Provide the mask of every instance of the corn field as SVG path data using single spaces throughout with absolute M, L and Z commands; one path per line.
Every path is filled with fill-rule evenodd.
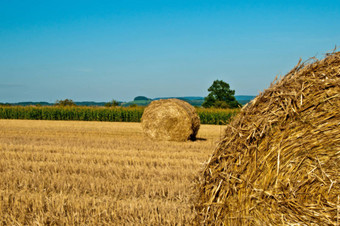
M 132 108 L 122 107 L 112 107 L 108 108 L 102 107 L 67 107 L 45 106 L 41 107 L 33 106 L 29 106 L 25 107 L 21 106 L 0 106 L 0 119 L 18 119 L 41 120 L 62 120 L 85 121 L 99 121 L 122 122 L 140 122 L 142 116 L 144 111 L 144 107 L 136 107 Z M 239 109 L 209 109 L 197 108 L 197 111 L 200 117 L 202 124 L 215 124 L 219 125 L 226 124 L 234 116 L 239 112 Z
M 219 109 L 211 108 L 207 109 L 201 108 L 197 108 L 197 112 L 200 118 L 202 124 L 208 124 L 223 125 L 228 124 L 231 119 L 240 112 L 240 109 Z

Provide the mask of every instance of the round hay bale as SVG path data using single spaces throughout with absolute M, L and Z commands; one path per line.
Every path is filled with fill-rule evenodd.
M 340 223 L 340 52 L 329 54 L 325 59 L 307 64 L 300 63 L 284 77 L 255 98 L 252 102 L 242 109 L 240 114 L 229 124 L 226 130 L 226 135 L 215 150 L 204 168 L 198 183 L 197 201 L 195 204 L 196 216 L 195 220 L 196 224 L 233 225 L 335 225 Z
M 189 139 L 194 140 L 196 139 L 196 136 L 200 126 L 200 120 L 195 108 L 188 103 L 184 101 L 177 99 L 163 99 L 161 100 L 152 101 L 149 106 L 145 109 L 141 120 L 141 124 L 144 132 L 147 136 L 155 140 L 180 141 L 185 141 Z

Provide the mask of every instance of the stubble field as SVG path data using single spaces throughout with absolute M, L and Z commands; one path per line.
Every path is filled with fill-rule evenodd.
M 197 141 L 177 142 L 149 141 L 143 134 L 140 123 L 104 122 L 11 120 L 0 120 L 0 225 L 120 225 L 124 224 L 133 225 L 139 224 L 148 225 L 180 225 L 189 224 L 194 215 L 192 207 L 193 181 L 201 167 L 201 163 L 207 160 L 222 135 L 223 127 L 215 125 L 201 125 Z

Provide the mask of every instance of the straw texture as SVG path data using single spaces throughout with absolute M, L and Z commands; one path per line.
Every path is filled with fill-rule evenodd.
M 194 140 L 196 139 L 196 136 L 200 126 L 200 120 L 195 108 L 188 103 L 184 101 L 176 99 L 167 99 L 165 100 L 158 100 L 151 102 L 149 106 L 145 110 L 142 117 L 141 122 L 143 130 L 146 135 L 152 139 L 156 140 L 179 141 L 185 141 L 189 139 Z
M 204 168 L 198 183 L 198 197 L 195 207 L 197 214 L 195 220 L 195 224 L 234 225 L 291 225 L 295 224 L 310 225 L 340 225 L 340 52 L 335 52 L 328 55 L 322 60 L 313 59 L 311 63 L 300 63 L 280 80 L 273 84 L 242 109 L 240 114 L 227 127 L 225 136 L 206 164 Z

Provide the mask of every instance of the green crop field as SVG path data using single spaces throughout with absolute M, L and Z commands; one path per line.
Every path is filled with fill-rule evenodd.
M 0 106 L 0 119 L 19 119 L 42 120 L 63 120 L 86 121 L 100 121 L 123 122 L 140 122 L 142 116 L 144 111 L 144 107 L 112 107 L 108 108 L 104 107 L 67 107 L 45 106 L 41 107 L 33 106 L 29 106 L 25 107 L 21 106 Z M 210 109 L 196 108 L 202 124 L 216 124 L 220 125 L 225 124 L 241 110 L 237 109 Z

